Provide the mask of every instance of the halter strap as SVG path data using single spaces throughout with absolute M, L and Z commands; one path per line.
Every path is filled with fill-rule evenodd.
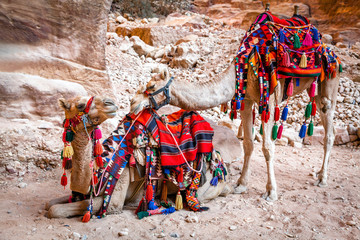
M 170 103 L 171 98 L 170 94 L 169 89 L 170 84 L 172 83 L 173 77 L 171 77 L 165 86 L 159 89 L 153 93 L 149 93 L 147 90 L 143 92 L 149 96 L 151 105 L 150 107 L 156 110 L 157 110 L 166 105 Z M 154 98 L 154 96 L 160 93 L 163 92 L 166 98 L 164 101 L 159 104 L 158 104 Z
M 88 101 L 86 107 L 83 112 L 86 114 L 89 112 L 91 105 L 95 96 L 92 96 Z

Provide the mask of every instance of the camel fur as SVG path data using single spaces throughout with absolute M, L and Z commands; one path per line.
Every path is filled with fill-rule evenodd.
M 72 159 L 73 165 L 71 176 L 71 180 L 70 189 L 79 193 L 85 194 L 89 194 L 91 175 L 89 165 L 91 158 L 92 151 L 90 142 L 88 138 L 84 127 L 80 123 L 75 130 L 76 132 L 74 140 L 72 144 L 74 150 L 74 154 Z M 118 182 L 115 187 L 107 213 L 111 214 L 121 212 L 125 203 L 135 206 L 139 203 L 143 193 L 143 187 L 139 192 L 135 191 L 141 181 L 130 182 L 130 167 L 127 165 L 120 177 Z M 89 205 L 89 200 L 85 200 L 76 202 L 69 203 L 69 196 L 65 196 L 49 201 L 45 207 L 48 211 L 47 216 L 50 218 L 65 218 L 85 214 Z M 89 117 L 95 124 L 100 124 L 107 119 L 115 116 L 117 108 L 112 100 L 108 99 L 101 99 L 96 96 L 89 112 Z M 209 184 L 212 174 L 210 173 L 209 164 L 207 164 L 206 176 L 208 180 L 198 191 L 198 200 L 201 202 L 206 202 L 220 195 L 226 195 L 233 190 L 227 182 L 221 182 L 215 187 Z M 64 110 L 66 118 L 71 118 L 77 114 L 86 104 L 88 98 L 84 97 L 79 97 L 69 100 L 59 99 L 60 107 Z M 95 197 L 93 203 L 93 213 L 98 212 L 103 202 L 103 188 L 98 197 Z M 169 185 L 169 194 L 177 192 L 177 187 Z M 89 133 L 94 129 L 89 125 L 86 129 Z
M 235 82 L 236 76 L 234 60 L 228 68 L 224 71 L 216 78 L 204 83 L 192 83 L 179 80 L 175 78 L 170 86 L 170 100 L 169 104 L 188 110 L 202 110 L 212 108 L 228 102 L 233 98 L 235 91 Z M 322 187 L 327 186 L 328 170 L 328 164 L 331 150 L 334 140 L 334 133 L 333 118 L 336 104 L 336 100 L 339 83 L 339 77 L 320 82 L 318 94 L 315 99 L 325 131 L 324 144 L 324 155 L 322 167 L 318 174 L 315 185 Z M 241 193 L 246 191 L 248 185 L 250 173 L 250 161 L 254 146 L 254 141 L 252 131 L 253 126 L 252 115 L 252 108 L 254 104 L 259 104 L 260 94 L 258 81 L 252 70 L 248 74 L 245 102 L 245 109 L 240 111 L 241 115 L 244 135 L 243 145 L 244 151 L 244 163 L 240 178 L 238 179 L 235 193 Z M 270 116 L 268 123 L 263 123 L 263 145 L 262 149 L 266 160 L 268 176 L 264 198 L 270 201 L 277 200 L 277 188 L 274 170 L 274 153 L 275 145 L 271 137 L 272 126 L 274 125 L 274 108 L 277 103 L 279 105 L 282 98 L 285 81 L 285 79 L 278 79 L 278 85 L 269 100 Z M 149 81 L 146 85 L 141 87 L 131 101 L 131 111 L 136 113 L 140 111 L 145 107 L 150 105 L 149 96 L 143 92 L 146 91 L 152 93 L 165 86 L 169 79 L 169 73 L 165 67 Z M 310 87 L 315 78 L 301 78 L 299 86 L 294 86 L 293 96 L 299 94 Z M 165 98 L 160 93 L 156 100 L 161 101 Z

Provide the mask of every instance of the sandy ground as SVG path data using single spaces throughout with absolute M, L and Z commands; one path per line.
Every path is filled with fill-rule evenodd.
M 176 233 L 180 239 L 285 239 L 289 238 L 306 239 L 360 239 L 360 170 L 360 151 L 342 147 L 333 147 L 328 185 L 327 189 L 313 186 L 314 180 L 313 173 L 320 168 L 322 156 L 322 146 L 305 146 L 301 149 L 277 146 L 275 171 L 277 177 L 279 200 L 275 202 L 268 202 L 261 198 L 266 182 L 266 168 L 264 159 L 262 155 L 260 143 L 256 143 L 252 164 L 251 183 L 246 194 L 221 197 L 206 204 L 211 209 L 207 212 L 195 213 L 184 210 L 178 211 L 170 215 L 158 215 L 138 220 L 133 210 L 124 210 L 121 214 L 108 216 L 101 220 L 93 219 L 88 223 L 82 223 L 79 217 L 64 219 L 49 219 L 45 217 L 46 212 L 44 208 L 46 202 L 53 198 L 70 194 L 69 189 L 63 190 L 59 183 L 61 174 L 59 169 L 52 171 L 33 172 L 24 176 L 23 182 L 27 183 L 26 188 L 19 188 L 18 184 L 21 179 L 12 175 L 2 172 L 0 181 L 2 194 L 0 198 L 0 239 L 153 239 L 161 237 L 171 240 Z M 231 181 L 236 182 L 243 162 L 234 162 L 231 167 Z M 198 217 L 198 223 L 190 223 L 186 221 L 191 216 Z M 127 227 L 129 235 L 120 237 L 119 232 Z

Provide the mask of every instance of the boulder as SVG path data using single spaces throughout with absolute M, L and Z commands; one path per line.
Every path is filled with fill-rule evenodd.
M 188 42 L 195 41 L 198 39 L 198 36 L 194 34 L 190 34 L 192 35 L 187 35 L 187 36 L 178 40 L 175 45 L 178 45 L 184 42 Z
M 360 128 L 357 129 L 357 135 L 359 139 L 360 137 Z
M 347 129 L 343 127 L 337 127 L 336 129 L 336 133 L 334 143 L 336 145 L 342 145 L 347 143 L 350 142 L 350 139 Z
M 170 67 L 175 68 L 191 68 L 195 66 L 197 62 L 200 57 L 199 53 L 199 49 L 197 45 L 192 44 L 184 42 L 175 47 L 175 56 L 170 63 Z
M 353 126 L 355 125 L 350 124 L 347 126 L 347 130 L 350 136 L 351 135 L 356 135 L 357 133 L 357 128 Z
M 324 43 L 331 44 L 333 40 L 332 36 L 329 34 L 323 34 L 322 36 L 322 40 Z
M 150 52 L 154 51 L 154 47 L 150 46 L 145 43 L 137 36 L 134 36 L 130 38 L 130 40 L 133 44 L 133 48 L 138 55 L 140 56 L 145 55 L 145 56 L 149 54 Z
M 86 96 L 87 94 L 86 90 L 80 84 L 74 83 L 68 81 L 52 79 L 47 79 L 37 76 L 19 73 L 0 73 L 0 117 L 12 119 L 18 118 L 20 119 L 27 118 L 25 119 L 35 120 L 42 119 L 51 121 L 53 117 L 60 114 L 60 109 L 58 106 L 57 100 L 61 97 L 68 98 L 80 95 Z

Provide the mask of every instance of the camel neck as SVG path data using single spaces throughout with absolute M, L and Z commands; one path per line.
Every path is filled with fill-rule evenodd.
M 231 63 L 229 67 L 225 71 L 221 73 L 215 78 L 205 83 L 195 83 L 179 81 L 175 80 L 170 88 L 170 92 L 171 98 L 170 104 L 181 108 L 187 110 L 202 110 L 214 107 L 231 100 L 235 92 L 235 64 Z
M 83 194 L 87 194 L 90 188 L 91 174 L 89 165 L 91 160 L 92 151 L 92 147 L 91 142 L 88 138 L 88 136 L 85 130 L 78 130 L 75 135 L 74 139 L 71 143 L 74 150 L 74 154 L 72 158 L 72 165 L 71 180 L 70 189 Z M 91 128 L 87 128 L 89 134 L 93 129 Z

